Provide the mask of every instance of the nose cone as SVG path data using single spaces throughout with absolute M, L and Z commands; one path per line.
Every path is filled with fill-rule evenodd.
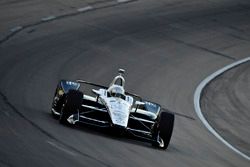
M 126 101 L 120 100 L 112 99 L 108 102 L 108 106 L 110 115 L 112 122 L 114 125 L 118 125 L 123 127 L 127 127 L 130 110 L 129 112 L 129 105 Z
M 127 127 L 129 114 L 128 111 L 124 110 L 114 110 L 112 111 L 111 112 L 111 118 L 112 122 L 114 125 L 118 125 L 123 127 Z

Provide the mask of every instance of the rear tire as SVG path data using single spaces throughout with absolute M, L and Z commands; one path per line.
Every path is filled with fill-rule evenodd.
M 161 112 L 155 127 L 153 134 L 153 140 L 155 140 L 152 144 L 152 145 L 162 149 L 167 149 L 168 145 L 169 145 L 173 130 L 174 125 L 174 121 L 175 117 L 174 114 L 164 111 Z M 160 138 L 163 142 L 163 146 L 161 145 L 157 142 L 157 138 Z
M 67 94 L 66 95 L 64 103 L 62 107 L 60 116 L 59 121 L 62 124 L 69 125 L 69 122 L 67 120 L 71 115 L 77 113 L 79 110 L 82 104 L 83 97 L 83 93 L 79 91 L 75 90 L 69 90 Z

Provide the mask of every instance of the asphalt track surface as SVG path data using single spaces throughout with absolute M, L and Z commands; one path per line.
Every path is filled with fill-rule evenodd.
M 250 5 L 248 1 L 212 0 L 168 1 L 140 0 L 133 2 L 99 9 L 65 17 L 36 25 L 32 25 L 15 34 L 0 44 L 0 141 L 0 166 L 145 166 L 176 166 L 180 167 L 193 166 L 207 166 L 244 167 L 249 166 L 249 162 L 229 149 L 211 134 L 205 128 L 194 112 L 193 99 L 194 92 L 197 86 L 204 78 L 218 69 L 239 59 L 249 56 L 250 46 Z M 55 87 L 59 79 L 82 79 L 108 85 L 119 67 L 126 68 L 126 87 L 128 91 L 133 92 L 161 104 L 165 107 L 184 116 L 177 115 L 172 139 L 168 151 L 163 151 L 152 148 L 150 144 L 135 141 L 130 139 L 117 137 L 85 128 L 70 128 L 61 125 L 50 116 L 50 109 Z M 249 143 L 245 143 L 241 148 L 249 148 Z M 246 75 L 249 70 L 245 70 Z

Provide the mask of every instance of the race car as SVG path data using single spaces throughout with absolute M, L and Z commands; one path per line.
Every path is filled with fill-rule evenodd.
M 116 76 L 108 87 L 85 81 L 81 80 L 72 81 L 66 80 L 62 80 L 58 83 L 53 100 L 51 112 L 54 117 L 59 119 L 59 123 L 67 125 L 73 125 L 77 123 L 81 123 L 106 128 L 111 128 L 118 133 L 129 133 L 136 137 L 144 139 L 152 143 L 152 145 L 165 150 L 169 145 L 173 130 L 175 117 L 174 114 L 166 109 L 161 108 L 159 104 L 142 99 L 140 96 L 125 91 L 125 81 L 124 76 L 125 70 L 119 68 L 119 74 Z M 97 87 L 98 89 L 87 90 L 87 86 Z M 79 88 L 83 86 L 83 90 Z

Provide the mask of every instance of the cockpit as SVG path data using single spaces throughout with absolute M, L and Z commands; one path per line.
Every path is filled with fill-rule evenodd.
M 111 97 L 115 97 L 124 99 L 125 101 L 126 95 L 125 97 L 125 92 L 123 88 L 123 87 L 117 85 L 113 85 L 110 89 L 110 91 L 109 92 Z
M 122 75 L 125 71 L 123 69 L 119 69 L 119 75 L 115 77 L 111 83 L 109 88 L 108 89 L 108 93 L 110 97 L 116 97 L 121 98 L 125 100 L 126 99 L 124 87 L 125 85 L 125 80 Z

